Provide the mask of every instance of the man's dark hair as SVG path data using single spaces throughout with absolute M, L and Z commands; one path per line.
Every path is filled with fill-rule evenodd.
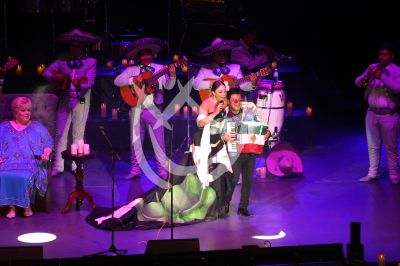
M 237 88 L 232 88 L 234 89 L 230 89 L 227 93 L 227 97 L 229 100 L 231 96 L 235 94 L 239 94 L 242 95 L 242 94 L 241 90 Z
M 383 42 L 385 43 L 380 44 L 379 49 L 379 51 L 383 50 L 387 50 L 388 51 L 393 55 L 395 54 L 395 47 L 392 43 L 388 42 Z

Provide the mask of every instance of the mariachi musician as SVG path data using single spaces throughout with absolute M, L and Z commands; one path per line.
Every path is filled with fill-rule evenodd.
M 201 100 L 204 100 L 210 97 L 210 88 L 212 83 L 216 80 L 221 79 L 224 81 L 229 81 L 239 79 L 243 77 L 240 65 L 229 63 L 229 51 L 239 44 L 235 41 L 231 40 L 222 40 L 221 38 L 217 38 L 213 41 L 211 46 L 205 48 L 199 52 L 199 56 L 213 56 L 213 64 L 201 68 L 193 81 L 193 88 L 199 91 Z M 249 78 L 251 82 L 244 82 L 239 85 L 242 90 L 247 91 L 252 90 L 257 84 L 257 77 L 255 74 L 251 74 Z
M 56 39 L 57 42 L 69 44 L 69 53 L 62 56 L 56 60 L 44 71 L 43 76 L 49 80 L 58 93 L 60 98 L 57 113 L 56 151 L 55 162 L 52 171 L 52 175 L 58 175 L 64 171 L 64 161 L 62 157 L 61 152 L 67 149 L 68 135 L 70 127 L 72 126 L 72 136 L 74 144 L 84 139 L 84 133 L 89 111 L 91 88 L 95 82 L 97 60 L 86 55 L 86 46 L 97 42 L 98 38 L 90 33 L 74 29 L 75 30 L 63 34 Z M 76 168 L 74 163 L 72 167 L 73 172 Z
M 133 42 L 128 48 L 128 58 L 137 58 L 138 64 L 128 68 L 115 79 L 114 84 L 119 87 L 130 87 L 135 88 L 135 91 L 126 93 L 121 89 L 122 98 L 131 106 L 130 126 L 131 138 L 131 168 L 130 173 L 124 178 L 128 180 L 141 177 L 141 171 L 140 164 L 145 160 L 143 151 L 138 144 L 143 144 L 144 136 L 146 128 L 153 131 L 156 140 L 158 145 L 153 145 L 157 163 L 157 173 L 159 177 L 166 179 L 168 176 L 167 165 L 167 161 L 165 153 L 165 147 L 163 119 L 159 114 L 158 106 L 163 105 L 163 88 L 170 90 L 173 88 L 176 82 L 176 72 L 175 65 L 171 65 L 166 68 L 162 65 L 154 63 L 153 59 L 160 51 L 164 46 L 165 42 L 157 38 L 142 38 Z M 153 82 L 147 83 L 151 78 L 165 72 L 165 75 L 161 75 L 158 79 Z M 136 93 L 138 97 L 129 98 L 127 95 L 135 95 Z M 140 96 L 141 99 L 136 99 Z

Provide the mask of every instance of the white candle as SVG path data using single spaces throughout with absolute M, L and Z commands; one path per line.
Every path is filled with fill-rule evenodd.
M 117 120 L 118 118 L 118 109 L 114 108 L 112 110 L 112 120 Z
M 260 178 L 266 178 L 267 170 L 266 172 L 266 167 L 262 167 L 260 170 Z
M 128 60 L 126 59 L 122 59 L 121 62 L 122 67 L 125 68 L 127 66 L 128 62 Z
M 77 141 L 78 150 L 78 154 L 83 154 L 83 150 L 84 142 L 82 139 Z
M 287 102 L 287 115 L 290 116 L 292 115 L 293 109 L 293 102 L 289 102 L 291 101 Z
M 188 114 L 189 110 L 188 112 L 188 106 L 184 106 L 183 108 L 183 112 L 184 118 L 188 118 Z
M 312 107 L 308 107 L 307 106 L 306 111 L 307 116 L 312 116 L 312 111 L 313 113 Z
M 385 255 L 384 254 L 380 254 L 378 257 L 378 265 L 381 266 L 385 266 Z
M 89 144 L 84 144 L 83 147 L 83 154 L 87 155 L 90 154 L 90 148 Z
M 106 111 L 106 107 L 107 109 L 106 103 L 102 103 L 101 106 L 101 117 L 104 118 L 105 118 L 107 114 Z
M 112 70 L 113 66 L 113 62 L 112 61 L 108 61 L 106 64 L 108 70 Z
M 257 167 L 259 168 L 256 168 L 256 176 L 260 177 L 258 176 L 260 176 L 260 172 L 261 168 Z
M 178 117 L 180 116 L 180 105 L 179 104 L 175 104 L 174 107 L 175 116 Z
M 192 116 L 195 117 L 196 117 L 198 113 L 198 109 L 197 106 L 193 106 L 192 109 Z
M 71 151 L 71 155 L 77 155 L 78 151 L 78 147 L 77 144 L 71 144 L 71 149 L 70 147 Z
M 21 75 L 22 73 L 22 65 L 17 65 L 16 72 L 17 75 Z

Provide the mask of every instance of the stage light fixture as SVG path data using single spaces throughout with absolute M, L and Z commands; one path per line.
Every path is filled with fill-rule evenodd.
M 252 238 L 262 240 L 271 240 L 278 239 L 282 238 L 286 236 L 286 233 L 285 232 L 281 230 L 279 233 L 280 234 L 274 235 L 262 235 L 252 236 Z
M 29 233 L 18 236 L 18 241 L 26 243 L 44 243 L 53 241 L 58 237 L 55 235 L 50 233 L 40 232 L 35 232 L 33 233 Z

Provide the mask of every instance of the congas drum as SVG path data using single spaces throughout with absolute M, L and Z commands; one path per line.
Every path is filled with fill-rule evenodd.
M 272 81 L 268 86 L 258 88 L 258 95 L 256 103 L 257 109 L 257 114 L 262 122 L 268 125 L 270 130 L 273 135 L 280 134 L 283 125 L 286 102 L 284 88 L 282 82 L 278 82 L 274 85 L 274 89 L 272 89 Z

